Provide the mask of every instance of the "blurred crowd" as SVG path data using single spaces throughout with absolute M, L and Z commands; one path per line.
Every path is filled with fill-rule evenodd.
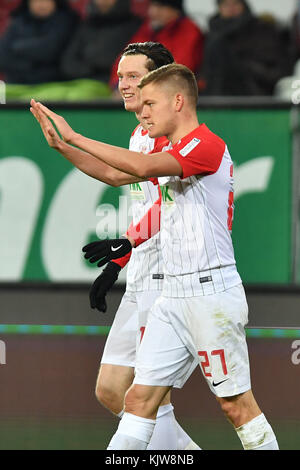
M 290 25 L 281 25 L 271 14 L 260 16 L 254 14 L 246 0 L 215 0 L 216 12 L 210 19 L 207 31 L 202 31 L 197 23 L 185 13 L 184 0 L 0 0 L 0 78 L 4 80 L 13 97 L 21 97 L 30 87 L 41 86 L 47 99 L 47 91 L 55 97 L 66 96 L 66 88 L 75 90 L 74 99 L 86 96 L 82 89 L 90 89 L 94 97 L 110 96 L 118 86 L 117 66 L 120 53 L 129 42 L 158 41 L 165 45 L 172 53 L 176 61 L 189 67 L 196 74 L 200 95 L 219 96 L 262 96 L 273 95 L 277 83 L 284 77 L 291 76 L 300 55 L 300 3 Z

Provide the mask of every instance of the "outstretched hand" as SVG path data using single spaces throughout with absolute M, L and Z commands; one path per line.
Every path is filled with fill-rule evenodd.
M 72 140 L 76 135 L 76 133 L 66 121 L 63 117 L 55 113 L 48 108 L 44 105 L 39 102 L 36 102 L 33 98 L 30 102 L 32 108 L 35 112 L 39 112 L 40 115 L 44 114 L 43 115 L 52 120 L 61 136 L 64 141 L 70 144 Z
M 36 106 L 31 106 L 30 110 L 31 112 L 39 123 L 41 127 L 43 133 L 50 147 L 51 147 L 58 150 L 62 141 L 60 137 L 57 133 L 52 123 L 51 122 L 44 113 L 39 110 Z

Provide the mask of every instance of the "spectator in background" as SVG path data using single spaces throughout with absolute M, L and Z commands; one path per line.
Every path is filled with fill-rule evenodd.
M 8 83 L 21 84 L 30 84 L 41 83 L 60 80 L 59 62 L 62 51 L 73 32 L 78 20 L 77 16 L 69 6 L 65 0 L 23 0 L 18 8 L 13 13 L 13 18 L 8 28 L 0 40 L 0 69 L 4 74 L 5 81 Z
M 143 23 L 137 33 L 131 37 L 130 42 L 132 43 L 152 41 L 162 43 L 173 54 L 175 61 L 188 67 L 196 74 L 202 63 L 203 54 L 204 36 L 198 26 L 189 18 L 185 15 L 183 7 L 183 0 L 150 0 L 147 18 Z M 114 65 L 112 70 L 111 81 L 110 81 L 112 88 L 116 88 L 118 83 L 117 70 L 118 59 Z
M 245 0 L 217 0 L 218 8 L 218 13 L 210 19 L 209 32 L 206 39 L 203 68 L 201 74 L 203 81 L 203 94 L 210 95 L 272 95 L 276 81 L 286 74 L 287 65 L 285 44 L 278 28 L 274 23 L 265 21 L 254 16 Z
M 7 27 L 10 21 L 10 15 L 12 10 L 16 9 L 16 7 L 20 4 L 20 0 L 0 0 L 0 36 L 3 34 Z
M 297 0 L 297 7 L 294 15 L 292 19 L 290 34 L 290 49 L 291 59 L 292 65 L 296 65 L 294 64 L 299 60 L 300 56 L 300 0 Z
M 116 58 L 127 43 L 130 38 L 139 27 L 141 23 L 140 19 L 131 13 L 129 0 L 92 0 L 89 5 L 89 12 L 86 19 L 77 31 L 65 52 L 61 61 L 62 72 L 66 80 L 86 78 L 107 82 L 109 81 L 111 68 Z

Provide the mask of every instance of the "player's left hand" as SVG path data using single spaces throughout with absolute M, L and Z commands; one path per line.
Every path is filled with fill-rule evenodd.
M 131 251 L 132 247 L 131 242 L 126 238 L 122 238 L 118 239 L 114 239 L 110 240 L 108 239 L 92 242 L 83 247 L 82 250 L 86 254 L 83 256 L 91 262 L 89 263 L 94 263 L 100 261 L 96 264 L 100 267 L 112 260 L 120 258 L 124 256 Z
M 35 108 L 31 107 L 30 110 L 31 112 L 39 123 L 42 131 L 50 147 L 55 148 L 53 149 L 59 150 L 62 141 L 60 137 L 55 130 L 51 122 L 46 116 L 45 114 L 41 112 L 35 107 Z
M 102 272 L 96 279 L 92 285 L 89 293 L 90 305 L 92 309 L 96 309 L 100 311 L 105 313 L 107 309 L 106 296 L 107 293 L 118 279 L 118 276 L 121 269 L 121 266 L 113 262 L 109 262 L 105 268 Z

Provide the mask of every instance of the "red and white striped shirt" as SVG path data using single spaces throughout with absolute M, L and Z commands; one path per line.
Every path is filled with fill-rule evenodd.
M 170 144 L 162 149 L 172 155 L 180 164 L 182 168 L 182 177 L 174 176 L 157 178 L 161 188 L 162 200 L 160 233 L 161 237 L 161 254 L 164 266 L 164 282 L 163 291 L 166 295 L 179 296 L 201 295 L 222 291 L 242 282 L 237 271 L 231 236 L 233 213 L 233 163 L 227 147 L 224 141 L 209 130 L 205 124 L 202 124 L 174 145 Z
M 127 275 L 126 290 L 131 291 L 159 290 L 162 289 L 162 281 L 163 265 L 160 248 L 160 233 L 153 237 L 132 251 L 127 270 Z M 155 186 L 151 181 L 130 184 L 132 218 L 134 225 L 138 223 L 159 198 L 160 194 L 159 190 L 159 186 Z M 165 138 L 154 139 L 149 137 L 148 132 L 139 124 L 133 132 L 130 140 L 129 149 L 132 151 L 147 153 L 160 151 L 163 142 L 167 142 Z

